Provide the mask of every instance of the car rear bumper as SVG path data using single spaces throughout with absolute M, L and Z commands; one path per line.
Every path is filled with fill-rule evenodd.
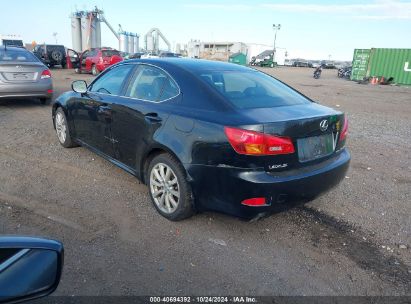
M 269 213 L 279 208 L 284 208 L 285 203 L 303 201 L 314 197 L 333 188 L 344 178 L 350 162 L 350 154 L 346 148 L 331 158 L 321 163 L 300 169 L 273 173 L 269 173 L 263 170 L 253 170 L 222 166 L 191 165 L 186 167 L 190 177 L 198 209 L 220 211 L 241 217 L 249 218 L 261 213 Z M 256 207 L 241 205 L 242 200 L 264 197 L 267 205 Z
M 52 82 L 47 80 L 42 80 L 45 82 L 43 83 L 36 82 L 32 83 L 12 84 L 0 84 L 0 98 L 28 97 L 34 97 L 51 98 L 53 94 L 52 88 Z

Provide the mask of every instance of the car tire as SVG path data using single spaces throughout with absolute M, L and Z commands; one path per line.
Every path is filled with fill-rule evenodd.
M 97 69 L 96 65 L 92 65 L 91 71 L 93 76 L 97 76 L 99 73 L 98 69 Z
M 57 137 L 61 145 L 66 148 L 71 148 L 77 146 L 73 141 L 71 137 L 67 121 L 66 116 L 62 108 L 60 106 L 56 111 L 54 121 Z
M 146 179 L 149 189 L 149 193 L 154 206 L 162 216 L 172 221 L 179 221 L 191 217 L 194 213 L 194 200 L 190 184 L 187 181 L 185 169 L 175 157 L 167 153 L 163 153 L 156 156 L 152 159 L 148 167 Z
M 50 98 L 40 98 L 40 103 L 43 105 L 48 105 L 50 104 L 52 99 Z

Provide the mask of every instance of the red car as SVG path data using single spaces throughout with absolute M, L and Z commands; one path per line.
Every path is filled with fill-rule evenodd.
M 94 48 L 87 50 L 80 54 L 70 49 L 68 51 L 68 58 L 70 58 L 71 64 L 74 69 L 79 73 L 92 73 L 93 75 L 97 75 L 108 67 L 123 60 L 121 56 L 119 51 L 111 48 Z

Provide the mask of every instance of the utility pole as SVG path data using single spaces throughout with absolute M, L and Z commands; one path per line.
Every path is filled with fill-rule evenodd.
M 55 43 L 57 44 L 57 37 L 58 33 L 56 32 L 54 32 L 53 35 L 55 39 Z
M 273 24 L 273 28 L 275 33 L 274 38 L 274 42 L 273 57 L 273 62 L 275 62 L 276 46 L 276 41 L 277 31 L 280 30 L 281 26 L 281 24 Z

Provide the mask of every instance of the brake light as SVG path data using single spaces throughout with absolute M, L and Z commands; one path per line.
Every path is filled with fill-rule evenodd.
M 346 139 L 346 138 L 348 134 L 348 120 L 346 116 L 344 116 L 344 123 L 340 136 L 339 141 L 340 139 L 340 142 Z
M 265 206 L 266 204 L 266 199 L 263 197 L 259 197 L 261 198 L 252 198 L 244 200 L 240 203 L 243 205 L 250 206 Z
M 51 78 L 51 74 L 50 70 L 46 69 L 48 70 L 43 70 L 43 72 L 41 74 L 41 79 L 44 79 Z
M 293 143 L 290 138 L 273 136 L 258 132 L 240 129 L 229 127 L 224 127 L 225 133 L 231 145 L 236 152 L 240 154 L 253 155 L 269 155 L 290 154 L 295 152 Z

